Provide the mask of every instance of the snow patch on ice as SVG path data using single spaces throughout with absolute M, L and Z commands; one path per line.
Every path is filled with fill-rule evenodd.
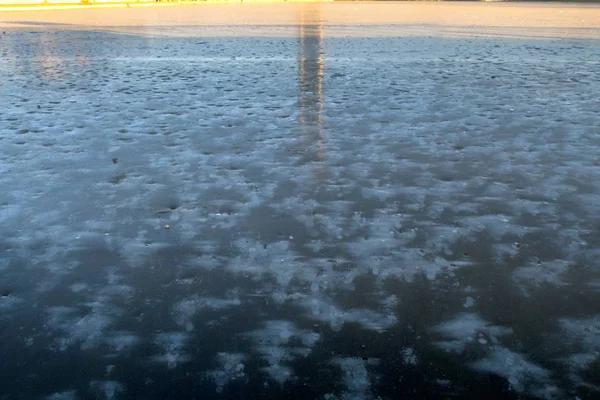
M 600 359 L 600 315 L 586 319 L 561 319 L 560 322 L 563 334 L 561 341 L 566 343 L 571 349 L 573 353 L 565 357 L 561 360 L 569 367 L 570 371 L 569 377 L 575 384 L 592 388 L 600 393 L 600 386 L 587 381 L 583 372 L 587 370 L 596 362 Z
M 449 340 L 436 342 L 436 345 L 444 350 L 460 352 L 464 351 L 467 346 L 475 343 L 486 344 L 490 341 L 498 344 L 501 337 L 513 333 L 512 329 L 501 326 L 493 325 L 483 319 L 478 315 L 474 313 L 461 313 L 453 320 L 441 324 L 435 327 L 434 331 L 452 340 Z
M 541 262 L 537 264 L 519 268 L 514 271 L 512 275 L 514 280 L 522 289 L 528 295 L 528 288 L 535 287 L 539 287 L 544 284 L 548 284 L 558 286 L 563 286 L 567 284 L 562 279 L 562 275 L 569 270 L 573 263 L 565 260 L 553 260 L 555 261 Z
M 500 346 L 493 346 L 487 358 L 472 363 L 471 366 L 478 371 L 496 374 L 507 379 L 508 382 L 515 391 L 519 393 L 528 394 L 543 399 L 551 399 L 560 398 L 560 391 L 552 382 L 549 371 L 542 367 L 529 361 L 522 355 Z
M 213 311 L 220 310 L 240 305 L 241 303 L 240 299 L 236 296 L 226 299 L 207 297 L 193 296 L 177 303 L 174 308 L 175 319 L 178 325 L 185 326 L 188 331 L 193 330 L 192 317 L 203 310 L 209 310 Z
M 576 343 L 582 346 L 582 348 L 589 352 L 597 354 L 600 352 L 600 315 L 586 319 L 573 319 L 565 318 L 560 320 L 561 326 L 569 341 Z
M 129 351 L 139 343 L 140 339 L 137 335 L 130 332 L 122 331 L 111 333 L 106 335 L 104 339 L 104 343 L 108 345 L 110 349 L 117 353 L 116 355 L 121 356 L 123 351 Z
M 96 392 L 97 396 L 102 396 L 106 400 L 116 400 L 119 398 L 119 394 L 124 391 L 124 386 L 118 382 L 110 380 L 104 381 L 95 380 L 90 383 L 90 388 Z
M 475 304 L 475 300 L 472 298 L 474 297 L 467 296 L 463 305 L 464 308 L 470 308 L 474 306 Z
M 318 333 L 307 330 L 303 330 L 296 328 L 292 322 L 280 320 L 266 321 L 263 329 L 258 330 L 247 333 L 254 343 L 255 349 L 260 355 L 269 365 L 264 369 L 272 379 L 281 384 L 292 378 L 293 372 L 287 363 L 298 357 L 305 357 L 309 355 L 320 337 Z
M 77 398 L 76 391 L 74 390 L 69 390 L 67 391 L 59 392 L 42 398 L 45 400 L 76 400 Z
M 175 368 L 180 364 L 189 361 L 189 356 L 185 353 L 184 348 L 189 338 L 188 334 L 180 332 L 164 332 L 155 335 L 154 342 L 161 350 L 161 353 L 153 357 L 155 361 L 166 364 L 169 369 Z
M 405 365 L 416 365 L 418 362 L 418 358 L 416 354 L 414 349 L 411 347 L 405 347 L 401 352 L 403 361 Z
M 96 347 L 102 342 L 104 331 L 112 322 L 115 318 L 108 312 L 92 311 L 83 315 L 77 309 L 69 307 L 53 307 L 48 310 L 49 317 L 48 322 L 48 326 L 54 329 L 62 331 L 67 334 L 57 339 L 56 344 L 56 349 L 62 351 L 75 344 L 79 344 L 82 350 L 88 350 Z
M 360 358 L 353 357 L 335 358 L 333 362 L 339 366 L 342 370 L 345 390 L 340 399 L 347 400 L 362 400 L 372 398 L 371 387 L 371 378 L 365 364 L 365 361 Z
M 240 353 L 232 353 L 222 352 L 217 354 L 217 361 L 219 364 L 219 368 L 208 372 L 207 376 L 214 380 L 217 387 L 216 391 L 220 393 L 223 389 L 230 381 L 243 379 L 245 376 L 245 368 L 244 361 L 246 356 Z
M 313 319 L 328 323 L 333 331 L 337 332 L 341 330 L 345 323 L 357 323 L 367 329 L 382 332 L 389 328 L 397 323 L 397 318 L 392 312 L 386 313 L 382 313 L 366 308 L 341 309 L 335 305 L 328 299 L 315 297 L 306 298 L 301 301 L 302 305 L 309 310 L 310 315 Z

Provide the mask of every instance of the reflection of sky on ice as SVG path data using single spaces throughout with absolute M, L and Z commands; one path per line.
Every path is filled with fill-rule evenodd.
M 555 398 L 598 395 L 599 331 L 598 219 L 600 215 L 597 96 L 599 85 L 594 41 L 539 41 L 472 38 L 325 38 L 325 27 L 303 27 L 298 39 L 151 38 L 100 33 L 11 31 L 3 40 L 5 65 L 0 71 L 4 104 L 0 120 L 0 273 L 2 375 L 18 382 L 11 393 L 52 399 L 93 398 L 131 398 L 133 392 L 156 398 L 180 398 L 180 393 L 203 393 L 206 398 L 280 396 L 339 399 L 395 398 L 394 393 L 415 393 L 418 398 L 459 397 L 473 388 L 502 397 Z M 75 364 L 86 367 L 50 382 L 50 370 Z M 25 388 L 20 376 L 35 376 L 36 383 Z

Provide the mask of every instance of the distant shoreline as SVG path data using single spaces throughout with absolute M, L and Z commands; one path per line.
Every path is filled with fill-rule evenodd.
M 600 3 L 518 2 L 496 2 L 412 1 L 404 2 L 382 1 L 377 2 L 303 1 L 256 1 L 250 6 L 246 2 L 232 1 L 224 7 L 222 1 L 209 0 L 194 7 L 172 7 L 168 4 L 140 4 L 129 7 L 125 5 L 72 6 L 68 9 L 57 7 L 53 13 L 40 8 L 13 12 L 0 12 L 0 28 L 8 30 L 84 30 L 159 36 L 274 36 L 295 37 L 297 26 L 323 26 L 329 36 L 416 36 L 421 35 L 451 37 L 476 36 L 551 39 L 575 38 L 600 40 Z M 304 12 L 315 9 L 318 13 Z
M 192 5 L 215 4 L 265 3 L 320 3 L 343 2 L 398 2 L 397 0 L 161 0 L 151 1 L 147 0 L 133 1 L 119 1 L 101 0 L 78 3 L 74 2 L 64 3 L 22 4 L 14 3 L 10 3 L 6 0 L 0 0 L 0 11 L 27 11 L 50 10 L 81 9 L 110 8 L 147 7 Z M 580 3 L 585 4 L 600 4 L 600 0 L 580 0 L 576 1 L 564 0 L 401 0 L 400 2 L 457 2 L 461 3 L 470 2 L 476 3 L 487 2 L 518 3 L 553 3 L 576 4 Z

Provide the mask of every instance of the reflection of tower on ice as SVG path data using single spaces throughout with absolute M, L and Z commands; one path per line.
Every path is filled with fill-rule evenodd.
M 310 161 L 317 165 L 316 170 L 317 180 L 322 180 L 324 173 L 324 166 L 326 146 L 326 139 L 323 132 L 323 123 L 322 118 L 324 102 L 323 85 L 323 79 L 325 66 L 324 61 L 324 30 L 321 18 L 321 9 L 319 5 L 307 4 L 300 7 L 299 24 L 298 82 L 299 94 L 299 103 L 300 111 L 299 122 L 302 129 L 305 144 L 310 155 Z

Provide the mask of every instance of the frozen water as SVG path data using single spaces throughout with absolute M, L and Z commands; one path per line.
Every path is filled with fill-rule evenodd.
M 158 346 L 160 353 L 154 357 L 154 360 L 166 364 L 169 369 L 173 369 L 179 364 L 189 360 L 189 356 L 184 351 L 184 347 L 189 337 L 187 334 L 180 332 L 166 332 L 156 335 L 154 341 L 157 346 Z
M 193 328 L 191 320 L 194 315 L 204 309 L 207 309 L 212 311 L 216 311 L 241 304 L 239 299 L 234 298 L 230 299 L 202 298 L 197 296 L 193 296 L 176 304 L 174 311 L 177 316 L 176 318 L 178 325 L 184 325 L 188 328 Z
M 67 391 L 58 393 L 56 393 L 42 398 L 45 400 L 75 400 L 77 399 L 76 392 L 71 390 Z
M 218 353 L 219 369 L 213 370 L 208 372 L 208 376 L 213 379 L 217 387 L 217 392 L 223 392 L 223 387 L 233 380 L 243 379 L 245 376 L 244 370 L 245 366 L 243 362 L 245 358 L 244 354 L 234 353 L 224 353 Z
M 532 285 L 538 287 L 543 284 L 549 284 L 557 286 L 567 285 L 561 278 L 562 275 L 569 270 L 573 263 L 563 260 L 552 260 L 554 261 L 542 262 L 538 262 L 534 265 L 529 266 L 516 269 L 513 273 L 513 278 L 518 283 L 525 285 Z
M 350 26 L 324 23 L 324 5 L 293 5 L 294 17 L 315 21 L 309 24 L 282 22 L 272 26 L 73 26 L 4 21 L 0 36 L 0 293 L 0 377 L 12 385 L 0 385 L 0 398 L 161 398 L 330 399 L 463 398 L 474 392 L 490 398 L 598 398 L 600 385 L 596 372 L 600 358 L 600 252 L 599 75 L 598 29 L 577 30 L 480 28 L 389 24 Z M 342 10 L 373 5 L 334 4 Z
M 408 347 L 402 350 L 402 354 L 403 360 L 406 365 L 416 365 L 418 362 L 418 358 L 416 354 L 415 353 L 413 348 Z
M 342 394 L 341 399 L 348 400 L 355 400 L 371 398 L 370 389 L 371 383 L 369 375 L 365 365 L 365 362 L 359 358 L 347 358 L 349 357 L 335 360 L 342 370 L 343 374 L 343 383 L 344 381 L 346 391 Z
M 263 329 L 254 331 L 249 334 L 255 344 L 257 353 L 269 364 L 264 369 L 272 380 L 280 384 L 284 383 L 289 379 L 294 378 L 293 369 L 288 365 L 298 357 L 307 357 L 311 352 L 312 348 L 320 337 L 318 333 L 304 330 L 297 329 L 294 324 L 288 321 L 268 321 Z
M 600 390 L 600 386 L 597 381 L 593 379 L 593 373 L 600 358 L 600 318 L 597 316 L 589 319 L 574 319 L 572 318 L 560 320 L 562 329 L 566 335 L 564 342 L 568 350 L 567 356 L 562 360 L 568 367 L 570 371 L 569 378 L 578 386 L 592 388 L 597 391 Z
M 445 350 L 464 351 L 466 347 L 476 341 L 480 344 L 488 344 L 488 337 L 492 342 L 497 343 L 503 336 L 512 334 L 513 332 L 511 328 L 501 326 L 493 325 L 480 318 L 477 314 L 469 313 L 463 313 L 458 315 L 456 319 L 442 324 L 436 327 L 435 331 L 439 333 L 443 336 L 452 340 L 438 342 L 437 345 Z
M 119 398 L 119 393 L 123 391 L 123 386 L 119 382 L 113 381 L 93 381 L 89 384 L 91 389 L 96 392 L 97 398 L 108 400 L 115 400 Z
M 543 368 L 529 361 L 519 354 L 502 347 L 496 347 L 492 349 L 488 358 L 475 362 L 472 366 L 476 369 L 497 374 L 506 378 L 508 382 L 515 391 L 521 393 L 528 393 L 540 398 L 549 399 L 556 398 L 560 398 L 561 394 L 556 386 L 552 385 L 549 376 L 549 372 Z
M 467 296 L 466 298 L 463 306 L 466 308 L 469 308 L 474 306 L 475 304 L 475 299 L 474 301 L 473 297 Z

